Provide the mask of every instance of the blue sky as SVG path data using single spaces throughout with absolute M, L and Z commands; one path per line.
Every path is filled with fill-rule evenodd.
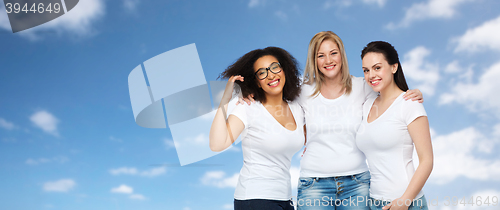
M 399 53 L 410 88 L 420 88 L 424 94 L 426 110 L 429 116 L 435 156 L 435 168 L 424 189 L 428 200 L 439 199 L 439 205 L 431 209 L 492 209 L 496 207 L 444 206 L 445 196 L 474 197 L 500 196 L 500 100 L 498 96 L 500 69 L 500 2 L 491 0 L 425 0 L 407 1 L 385 0 L 326 0 L 313 2 L 274 0 L 199 1 L 81 0 L 73 10 L 59 18 L 43 25 L 15 34 L 11 32 L 5 9 L 0 5 L 0 170 L 0 209 L 7 209 L 231 209 L 235 184 L 242 164 L 242 155 L 238 145 L 230 150 L 192 165 L 180 167 L 169 129 L 144 129 L 135 123 L 128 92 L 127 76 L 137 65 L 159 54 L 195 42 L 207 81 L 216 80 L 218 74 L 243 54 L 253 49 L 276 46 L 286 49 L 304 66 L 309 40 L 319 31 L 332 30 L 342 38 L 346 47 L 351 75 L 362 76 L 360 51 L 369 41 L 384 40 L 393 44 Z M 300 156 L 293 159 L 292 177 L 297 178 Z M 190 79 L 187 71 L 182 79 Z

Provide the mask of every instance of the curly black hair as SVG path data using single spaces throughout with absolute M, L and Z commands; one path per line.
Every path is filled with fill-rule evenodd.
M 262 49 L 258 49 L 248 52 L 231 65 L 223 72 L 222 72 L 218 78 L 222 78 L 227 79 L 235 75 L 240 75 L 244 77 L 244 82 L 238 81 L 235 82 L 240 86 L 243 97 L 245 98 L 251 94 L 253 94 L 254 100 L 264 103 L 267 101 L 263 89 L 258 86 L 256 77 L 255 77 L 253 65 L 261 57 L 268 55 L 274 56 L 279 62 L 285 75 L 286 80 L 283 89 L 283 100 L 289 102 L 290 102 L 296 99 L 300 93 L 300 89 L 301 85 L 299 75 L 300 77 L 300 69 L 299 64 L 293 56 L 284 49 L 277 47 L 269 47 Z

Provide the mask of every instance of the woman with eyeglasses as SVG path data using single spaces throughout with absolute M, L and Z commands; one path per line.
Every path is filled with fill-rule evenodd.
M 362 121 L 363 105 L 367 99 L 377 95 L 362 79 L 350 75 L 344 46 L 341 38 L 331 31 L 325 31 L 316 34 L 310 41 L 305 69 L 304 82 L 298 102 L 304 110 L 307 129 L 307 138 L 306 149 L 301 160 L 301 165 L 297 201 L 298 209 L 302 210 L 311 209 L 326 209 L 355 210 L 368 209 L 367 201 L 369 197 L 370 175 L 366 162 L 365 156 L 356 144 L 356 133 Z M 423 100 L 420 91 L 414 90 L 402 95 L 405 99 Z
M 373 90 L 381 94 L 377 95 L 371 95 L 363 106 L 363 119 L 361 127 L 356 136 L 356 142 L 359 148 L 366 156 L 371 174 L 371 180 L 369 206 L 373 210 L 389 209 L 394 210 L 428 210 L 426 198 L 421 191 L 433 168 L 433 154 L 428 119 L 423 105 L 416 102 L 403 100 L 403 96 L 408 89 L 397 52 L 391 44 L 381 41 L 370 42 L 362 51 L 361 56 L 365 81 Z M 419 159 L 419 165 L 415 171 L 412 160 L 414 145 Z
M 220 77 L 229 79 L 219 107 L 214 118 L 210 132 L 210 148 L 214 151 L 221 151 L 227 148 L 241 135 L 242 148 L 244 161 L 235 191 L 234 198 L 234 210 L 254 209 L 293 210 L 291 198 L 291 181 L 290 173 L 291 159 L 303 146 L 305 141 L 304 130 L 304 120 L 303 111 L 299 105 L 294 102 L 300 92 L 300 84 L 298 63 L 287 51 L 276 47 L 266 47 L 268 48 L 254 50 L 242 56 L 222 73 Z M 236 106 L 230 115 L 226 118 L 227 105 L 232 97 L 234 83 L 238 84 L 244 98 L 252 94 L 257 103 Z

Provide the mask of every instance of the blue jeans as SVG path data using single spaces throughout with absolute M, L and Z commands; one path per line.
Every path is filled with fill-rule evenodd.
M 234 210 L 294 210 L 293 206 L 292 201 L 280 201 L 276 200 L 260 199 L 240 200 L 234 199 Z
M 318 178 L 312 177 L 303 177 L 299 178 L 298 192 L 297 201 L 293 204 L 298 207 L 297 210 L 307 210 L 311 209 L 318 210 L 368 210 L 370 209 L 367 202 L 369 198 L 370 173 L 367 171 L 362 173 L 353 175 L 346 176 Z
M 420 197 L 422 198 L 417 199 L 416 198 L 408 208 L 408 210 L 428 210 L 428 205 L 425 196 Z M 382 210 L 382 208 L 390 203 L 391 202 L 378 200 L 370 197 L 370 201 L 368 202 L 371 210 Z

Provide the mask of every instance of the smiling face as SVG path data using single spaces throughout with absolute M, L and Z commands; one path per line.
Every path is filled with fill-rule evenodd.
M 266 96 L 273 95 L 277 95 L 282 94 L 283 88 L 285 84 L 285 75 L 283 70 L 282 70 L 278 73 L 274 73 L 270 71 L 267 71 L 267 76 L 265 79 L 261 80 L 257 78 L 257 74 L 256 77 L 257 83 L 259 87 L 263 89 L 266 95 Z M 270 55 L 266 55 L 266 56 L 261 57 L 255 61 L 254 66 L 254 72 L 256 72 L 260 69 L 263 68 L 265 69 L 271 66 L 271 64 L 280 62 L 275 58 L 276 57 Z
M 341 76 L 342 63 L 342 59 L 338 45 L 334 42 L 330 40 L 324 40 L 321 44 L 317 53 L 316 59 L 317 65 L 318 70 L 328 79 L 333 79 Z
M 362 67 L 364 74 L 365 81 L 371 86 L 374 91 L 380 92 L 386 88 L 391 86 L 396 85 L 394 81 L 394 76 L 393 74 L 397 71 L 398 65 L 397 63 L 392 65 L 388 63 L 385 57 L 382 53 L 369 52 L 363 57 L 362 62 Z

